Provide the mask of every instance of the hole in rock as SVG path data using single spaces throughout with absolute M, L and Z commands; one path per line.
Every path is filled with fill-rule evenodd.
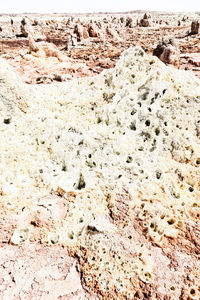
M 200 164 L 200 158 L 197 158 L 196 163 L 196 164 Z
M 134 115 L 137 111 L 138 110 L 134 109 L 131 111 L 131 115 Z
M 81 189 L 85 188 L 86 184 L 83 176 L 81 172 L 80 174 L 79 179 L 77 186 L 77 189 L 81 190 Z
M 97 124 L 101 123 L 102 121 L 98 116 L 97 120 Z
M 144 149 L 144 147 L 142 146 L 138 148 L 139 151 L 143 151 Z
M 126 162 L 127 163 L 131 163 L 133 160 L 134 159 L 130 156 L 128 156 Z
M 158 136 L 160 133 L 160 129 L 158 128 L 155 129 L 155 134 Z
M 159 179 L 161 178 L 162 173 L 159 171 L 157 171 L 156 174 L 156 178 Z
M 141 98 L 143 100 L 147 100 L 147 98 L 149 94 L 149 92 L 147 92 L 143 94 Z
M 130 129 L 135 131 L 136 129 L 136 127 L 134 123 L 131 123 L 130 128 Z
M 150 106 L 151 105 L 155 102 L 155 98 L 152 98 L 150 102 Z
M 5 118 L 3 122 L 5 123 L 3 124 L 7 124 L 7 125 L 11 123 L 11 118 Z
M 196 291 L 193 287 L 190 291 L 191 296 L 192 295 L 195 295 L 196 293 Z
M 172 218 L 170 219 L 166 222 L 170 225 L 172 225 L 176 222 L 175 219 Z
M 144 142 L 150 139 L 151 137 L 151 135 L 147 132 L 142 131 L 141 134 L 141 136 L 145 137 L 144 138 Z
M 145 123 L 146 126 L 150 126 L 150 120 L 146 120 Z
M 65 164 L 63 164 L 62 169 L 62 171 L 66 172 L 67 170 L 67 168 Z

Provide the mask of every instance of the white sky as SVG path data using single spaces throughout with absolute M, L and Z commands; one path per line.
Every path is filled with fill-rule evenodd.
M 52 13 L 56 13 L 87 12 L 121 12 L 140 9 L 146 10 L 169 11 L 200 11 L 200 0 L 135 0 L 72 0 L 0 0 L 0 13 L 21 13 L 25 12 Z

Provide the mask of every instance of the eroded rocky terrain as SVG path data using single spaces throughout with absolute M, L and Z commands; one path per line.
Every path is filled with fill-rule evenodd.
M 190 35 L 192 14 L 186 19 L 184 27 L 175 30 L 187 36 L 171 42 L 175 29 L 164 28 L 167 40 L 162 41 L 158 31 L 159 40 L 154 38 L 159 19 L 140 16 L 136 18 L 136 29 L 127 15 L 123 16 L 128 24 L 123 25 L 124 32 L 133 32 L 120 42 L 100 36 L 83 38 L 74 46 L 69 43 L 66 50 L 62 50 L 67 41 L 61 39 L 62 27 L 58 43 L 50 45 L 45 39 L 37 40 L 36 33 L 42 37 L 55 21 L 44 26 L 37 24 L 31 27 L 41 26 L 41 31 L 28 28 L 27 37 L 22 37 L 21 19 L 11 35 L 10 27 L 1 32 L 3 49 L 0 61 L 0 129 L 1 133 L 0 154 L 0 293 L 1 299 L 149 299 L 200 299 L 200 184 L 199 177 L 200 153 L 200 81 L 193 71 L 178 70 L 183 67 L 183 49 L 187 49 L 184 59 L 188 69 L 188 57 L 198 56 L 198 34 Z M 53 27 L 49 42 L 56 42 Z M 86 31 L 95 36 L 96 25 Z M 53 74 L 71 77 L 50 79 Z M 150 38 L 152 32 L 152 43 L 147 45 L 146 37 Z M 165 22 L 175 22 L 173 14 Z M 133 30 L 141 38 L 134 41 Z M 140 47 L 129 47 L 137 43 L 142 45 L 146 52 Z M 155 48 L 160 59 L 151 54 Z M 189 53 L 190 44 L 195 52 Z M 122 40 L 122 30 L 117 34 Z M 105 63 L 106 59 L 108 64 L 100 66 L 101 61 Z M 144 29 L 151 24 L 151 30 Z M 89 56 L 94 56 L 92 63 Z
M 113 67 L 123 51 L 131 46 L 140 45 L 147 53 L 151 53 L 163 39 L 174 40 L 180 53 L 179 54 L 180 63 L 179 68 L 193 70 L 197 76 L 200 76 L 200 36 L 196 27 L 192 26 L 192 22 L 199 22 L 199 14 L 195 13 L 185 14 L 181 13 L 177 14 L 161 13 L 147 13 L 140 12 L 129 14 L 116 14 L 78 15 L 74 16 L 68 15 L 54 15 L 50 16 L 44 15 L 18 15 L 8 16 L 2 15 L 0 18 L 0 55 L 9 61 L 21 74 L 25 82 L 32 83 L 49 83 L 57 80 L 59 81 L 68 80 L 74 77 L 78 77 L 95 75 L 106 69 Z M 40 47 L 40 51 L 30 51 L 28 36 L 28 31 L 32 34 L 34 39 L 39 42 L 38 46 L 45 42 L 53 43 L 54 47 L 57 47 L 59 58 L 55 54 L 45 53 Z

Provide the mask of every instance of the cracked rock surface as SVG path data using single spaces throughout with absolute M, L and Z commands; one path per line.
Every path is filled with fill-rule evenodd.
M 2 300 L 11 299 L 46 299 L 50 300 L 55 299 L 97 299 L 83 290 L 80 279 L 80 275 L 76 268 L 76 261 L 68 255 L 66 250 L 59 247 L 45 247 L 41 245 L 32 244 L 25 247 L 18 247 L 18 249 L 10 245 L 1 245 L 0 252 L 0 296 Z

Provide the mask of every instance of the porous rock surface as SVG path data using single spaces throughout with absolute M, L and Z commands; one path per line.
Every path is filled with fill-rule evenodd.
M 189 71 L 182 71 L 165 65 L 156 57 L 148 56 L 140 47 L 125 50 L 114 69 L 104 71 L 96 77 L 77 79 L 64 83 L 37 86 L 24 84 L 3 59 L 0 66 L 0 114 L 1 118 L 0 171 L 1 257 L 0 264 L 1 296 L 4 299 L 34 299 L 200 299 L 200 222 L 200 187 L 199 176 L 200 154 L 200 81 Z M 20 263 L 26 275 L 27 285 L 20 277 Z M 40 256 L 40 250 L 47 258 L 47 264 Z M 71 285 L 70 273 L 74 280 L 76 289 Z M 63 271 L 63 260 L 66 260 L 67 268 Z M 36 275 L 32 274 L 37 260 Z M 58 271 L 59 261 L 62 267 Z

